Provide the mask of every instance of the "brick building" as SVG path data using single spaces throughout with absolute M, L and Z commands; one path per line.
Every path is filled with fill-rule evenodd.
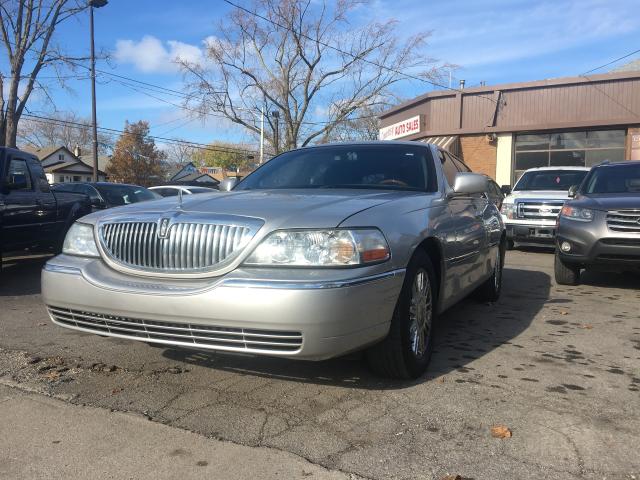
M 556 79 L 454 90 L 434 91 L 392 108 L 380 116 L 380 140 L 402 139 L 436 143 L 460 157 L 475 171 L 488 174 L 500 184 L 513 184 L 523 170 L 534 167 L 570 165 L 591 166 L 606 160 L 617 161 L 629 159 L 640 160 L 640 72 L 634 71 Z

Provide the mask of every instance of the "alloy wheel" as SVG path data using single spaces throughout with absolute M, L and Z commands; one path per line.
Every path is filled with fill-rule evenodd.
M 429 336 L 431 332 L 433 314 L 432 310 L 433 306 L 431 291 L 431 287 L 428 273 L 423 269 L 419 269 L 416 273 L 412 287 L 409 313 L 410 317 L 409 336 L 412 353 L 418 358 L 423 357 L 426 351 Z

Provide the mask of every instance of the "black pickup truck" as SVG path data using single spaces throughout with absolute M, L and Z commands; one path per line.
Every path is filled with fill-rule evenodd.
M 0 267 L 3 254 L 27 250 L 34 252 L 59 252 L 66 233 L 75 220 L 91 212 L 90 200 L 86 195 L 56 192 L 51 191 L 44 171 L 38 159 L 31 154 L 12 148 L 0 147 Z

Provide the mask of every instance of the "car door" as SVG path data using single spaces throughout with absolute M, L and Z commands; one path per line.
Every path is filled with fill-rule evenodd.
M 483 218 L 487 205 L 487 201 L 481 194 L 469 196 L 455 196 L 450 199 L 449 204 L 452 215 L 456 220 L 456 270 L 459 274 L 458 285 L 459 290 L 466 293 L 483 278 L 485 270 L 484 260 L 486 256 L 487 242 L 486 233 Z M 472 172 L 467 166 L 448 152 L 443 152 L 446 162 L 450 162 L 459 173 Z
M 33 183 L 33 188 L 36 199 L 36 208 L 35 212 L 39 220 L 39 229 L 43 239 L 53 238 L 59 228 L 59 223 L 64 220 L 58 217 L 57 203 L 55 197 L 52 193 L 44 171 L 39 161 L 33 157 L 27 157 L 27 163 Z
M 26 158 L 21 158 L 12 154 L 7 154 L 6 161 L 6 180 L 3 192 L 4 196 L 3 203 L 3 251 L 28 247 L 37 237 L 37 227 L 40 219 L 36 214 L 37 207 L 36 198 L 30 173 L 27 164 Z

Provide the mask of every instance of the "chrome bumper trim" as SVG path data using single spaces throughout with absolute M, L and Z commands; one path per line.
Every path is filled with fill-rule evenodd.
M 69 274 L 78 275 L 82 275 L 82 272 L 80 268 L 60 265 L 48 263 L 45 263 L 44 270 L 51 272 Z
M 193 290 L 185 289 L 176 289 L 169 287 L 160 287 L 154 284 L 155 293 L 162 293 L 163 290 L 173 293 L 191 294 L 219 287 L 271 289 L 301 290 L 329 289 L 350 287 L 369 283 L 391 278 L 403 276 L 406 271 L 405 267 L 379 274 L 363 277 L 341 280 L 313 281 L 314 282 L 300 281 L 292 281 L 257 279 L 222 279 L 214 282 L 205 288 Z M 82 270 L 77 267 L 72 267 L 49 263 L 45 263 L 44 271 L 59 273 L 78 275 L 82 275 Z M 142 284 L 136 284 L 137 288 Z
M 221 282 L 222 286 L 238 288 L 251 288 L 301 290 L 326 289 L 349 287 L 368 283 L 389 278 L 396 277 L 404 275 L 406 269 L 403 268 L 371 276 L 352 279 L 329 281 L 303 282 L 293 282 L 273 280 L 233 279 L 228 279 Z

